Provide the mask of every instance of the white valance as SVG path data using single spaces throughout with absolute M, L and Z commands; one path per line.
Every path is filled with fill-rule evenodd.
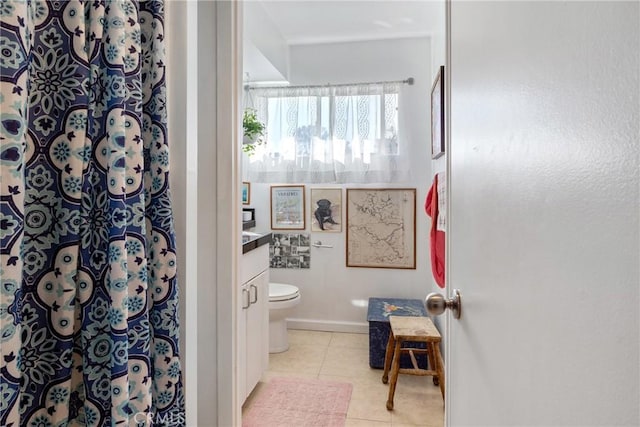
M 247 179 L 253 182 L 310 183 L 392 183 L 406 180 L 408 173 L 408 153 L 402 147 L 401 133 L 398 128 L 399 104 L 403 85 L 399 82 L 352 85 L 268 88 L 247 88 L 246 105 L 257 110 L 258 116 L 267 126 L 267 144 L 257 147 L 254 154 L 245 161 Z

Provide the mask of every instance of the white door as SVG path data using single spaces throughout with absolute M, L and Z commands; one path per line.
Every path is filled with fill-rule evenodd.
M 456 320 L 447 313 L 447 426 L 482 426 L 640 425 L 639 406 L 639 208 L 639 99 L 640 11 L 638 2 L 451 2 L 450 7 L 450 192 L 448 292 L 460 288 L 463 300 L 462 319 Z

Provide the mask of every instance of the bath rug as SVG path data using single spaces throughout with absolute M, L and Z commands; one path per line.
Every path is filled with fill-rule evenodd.
M 352 391 L 352 384 L 348 383 L 301 378 L 277 377 L 271 379 L 258 393 L 245 416 L 243 416 L 243 427 L 339 427 L 344 426 Z

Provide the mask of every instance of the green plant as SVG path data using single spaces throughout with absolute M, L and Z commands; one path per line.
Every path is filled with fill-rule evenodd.
M 243 141 L 242 148 L 244 152 L 250 155 L 254 153 L 256 146 L 266 143 L 265 134 L 266 126 L 258 119 L 256 110 L 250 108 L 246 108 L 243 114 Z

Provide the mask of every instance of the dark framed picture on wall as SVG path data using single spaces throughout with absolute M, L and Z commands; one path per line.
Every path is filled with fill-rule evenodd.
M 444 81 L 444 66 L 440 66 L 431 90 L 431 149 L 432 159 L 436 159 L 443 155 L 445 151 L 445 104 Z

